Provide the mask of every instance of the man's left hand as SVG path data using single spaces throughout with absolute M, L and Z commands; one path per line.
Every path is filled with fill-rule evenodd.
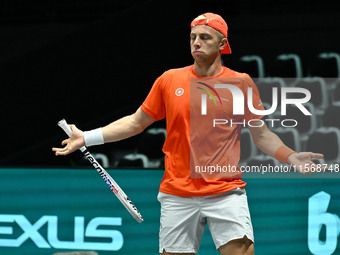
M 314 173 L 313 169 L 316 169 L 316 165 L 312 160 L 313 158 L 317 159 L 321 159 L 325 156 L 324 155 L 319 153 L 305 152 L 302 152 L 298 153 L 294 153 L 290 155 L 287 159 L 287 163 L 293 166 L 296 170 L 297 171 L 303 174 L 307 174 Z

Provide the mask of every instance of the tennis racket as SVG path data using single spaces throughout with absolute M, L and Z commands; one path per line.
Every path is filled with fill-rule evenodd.
M 143 219 L 141 215 L 138 210 L 132 202 L 119 186 L 113 179 L 91 154 L 87 149 L 85 146 L 84 146 L 79 149 L 90 162 L 100 175 L 109 187 L 117 197 L 124 206 L 130 213 L 139 223 L 143 222 Z M 58 124 L 65 132 L 70 138 L 72 134 L 72 131 L 64 118 L 63 120 L 59 121 Z

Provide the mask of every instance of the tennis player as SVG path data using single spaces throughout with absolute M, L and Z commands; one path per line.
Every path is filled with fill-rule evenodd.
M 190 157 L 195 157 L 203 151 L 194 152 L 190 143 L 195 143 L 195 137 L 200 136 L 199 132 L 190 128 L 190 82 L 192 78 L 239 78 L 248 81 L 240 83 L 240 89 L 246 93 L 249 86 L 253 89 L 253 101 L 259 111 L 263 109 L 257 88 L 248 75 L 231 70 L 221 64 L 221 54 L 231 54 L 231 49 L 228 40 L 228 26 L 221 16 L 211 13 L 206 13 L 194 19 L 191 24 L 190 43 L 194 64 L 183 68 L 169 70 L 162 74 L 155 82 L 149 94 L 139 109 L 133 114 L 122 118 L 104 127 L 84 132 L 71 124 L 72 136 L 62 142 L 63 148 L 52 148 L 56 155 L 66 155 L 85 145 L 90 146 L 122 140 L 140 133 L 155 121 L 166 118 L 167 124 L 167 136 L 163 149 L 165 156 L 165 170 L 164 177 L 161 182 L 158 196 L 161 206 L 159 252 L 164 255 L 169 254 L 194 254 L 198 252 L 205 225 L 208 224 L 213 239 L 217 250 L 224 255 L 247 255 L 254 254 L 254 236 L 245 189 L 246 183 L 240 178 L 190 178 Z M 312 158 L 323 158 L 322 154 L 303 152 L 298 153 L 285 146 L 281 140 L 264 125 L 257 125 L 253 122 L 253 127 L 249 127 L 255 144 L 261 150 L 267 154 L 285 163 L 303 167 L 297 169 L 302 173 L 306 173 L 309 166 L 313 164 Z M 241 129 L 238 124 L 232 127 L 226 125 L 216 134 L 210 134 L 213 140 L 218 141 L 213 150 L 206 148 L 208 157 L 219 158 L 221 164 L 237 165 L 240 157 L 240 133 Z M 257 116 L 246 110 L 244 119 L 259 119 L 263 116 Z M 230 102 L 233 98 L 223 98 Z M 227 114 L 231 113 L 226 108 Z

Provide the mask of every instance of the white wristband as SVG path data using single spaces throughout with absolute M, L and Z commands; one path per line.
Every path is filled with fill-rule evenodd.
M 84 134 L 85 145 L 88 147 L 91 146 L 104 144 L 104 141 L 102 133 L 101 128 L 99 128 L 89 131 L 85 131 Z

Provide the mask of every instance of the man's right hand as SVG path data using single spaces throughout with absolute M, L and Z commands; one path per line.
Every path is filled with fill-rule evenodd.
M 66 146 L 62 148 L 52 148 L 52 151 L 54 151 L 56 156 L 62 155 L 63 156 L 67 155 L 82 147 L 83 146 L 85 146 L 84 133 L 84 132 L 80 130 L 74 125 L 69 125 L 72 131 L 72 136 L 69 138 L 65 140 L 63 140 L 61 144 Z

